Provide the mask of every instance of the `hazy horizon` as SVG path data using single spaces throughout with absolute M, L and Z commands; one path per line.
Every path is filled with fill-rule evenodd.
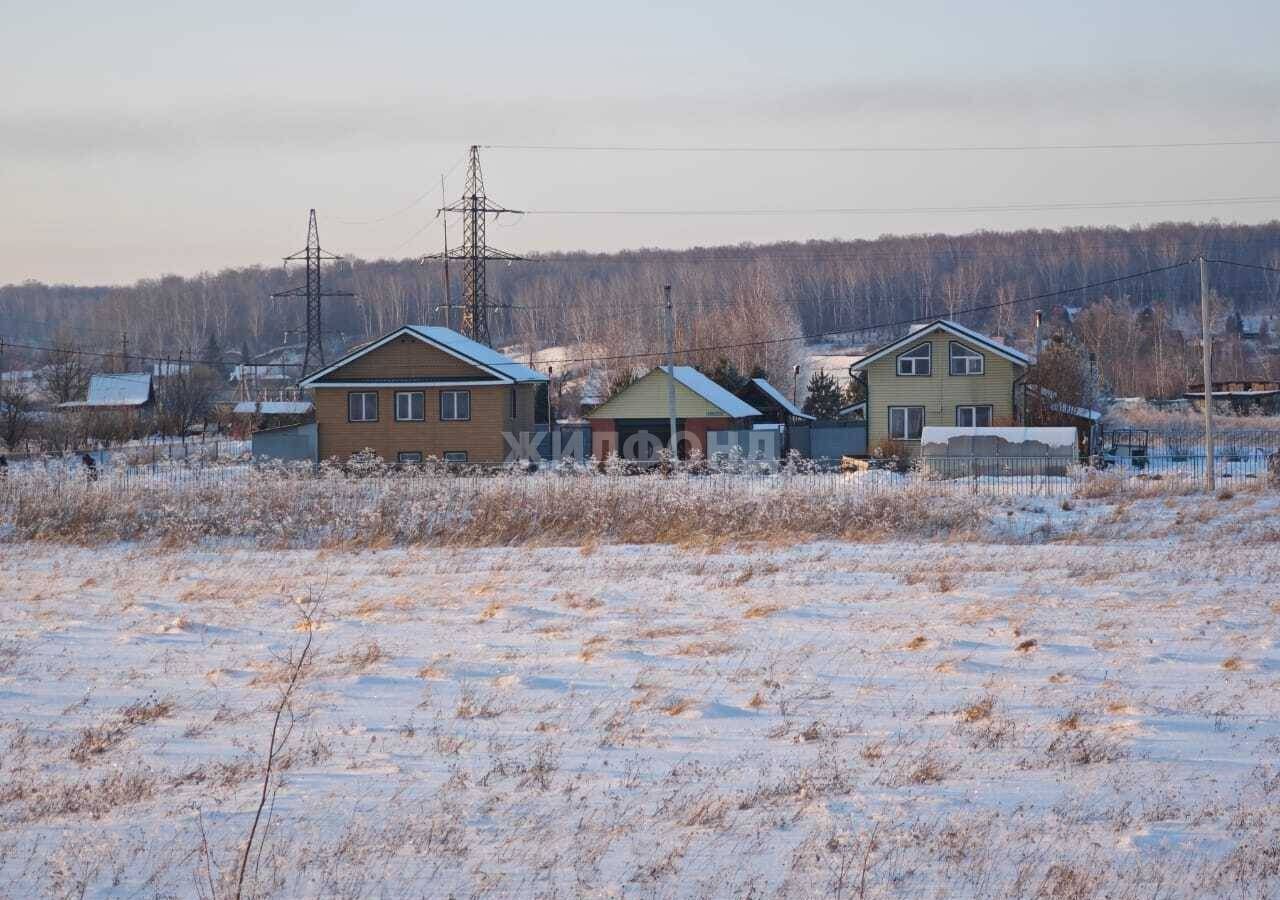
M 1280 11 L 1261 2 L 1238 2 L 1208 18 L 1190 3 L 1084 4 L 1052 11 L 1009 4 L 918 4 L 911 18 L 868 5 L 817 3 L 786 11 L 751 3 L 617 10 L 576 3 L 536 9 L 495 2 L 475 22 L 398 2 L 350 13 L 336 5 L 228 3 L 206 13 L 135 2 L 106 8 L 79 2 L 29 11 L 0 37 L 0 74 L 14 89 L 0 117 L 0 182 L 10 215 L 0 218 L 0 281 L 108 284 L 257 264 L 273 265 L 304 243 L 307 208 L 317 208 L 325 248 L 365 259 L 409 257 L 440 250 L 438 179 L 452 167 L 447 193 L 458 194 L 467 145 L 914 146 L 1169 143 L 1280 139 L 1280 73 L 1269 45 Z M 506 206 L 532 210 L 929 209 L 913 212 L 733 216 L 539 215 L 505 218 L 488 230 L 491 244 L 515 251 L 594 251 L 1003 229 L 1185 221 L 1265 222 L 1280 216 L 1280 201 L 1143 208 L 948 211 L 1015 204 L 1141 202 L 1273 196 L 1280 145 L 1217 148 L 1041 152 L 741 153 L 565 152 L 491 149 L 483 157 L 489 195 Z

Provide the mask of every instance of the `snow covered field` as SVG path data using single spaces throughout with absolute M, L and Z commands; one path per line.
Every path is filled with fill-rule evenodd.
M 282 727 L 291 728 L 247 865 L 245 896 L 1272 897 L 1280 893 L 1280 501 L 1261 488 L 1216 501 L 1198 497 L 1006 504 L 966 539 L 548 547 L 265 550 L 213 538 L 183 549 L 124 543 L 91 548 L 17 541 L 0 545 L 0 896 L 231 896 L 262 785 L 262 765 L 282 688 L 309 632 L 314 642 Z M 314 628 L 301 619 L 308 596 L 316 602 Z

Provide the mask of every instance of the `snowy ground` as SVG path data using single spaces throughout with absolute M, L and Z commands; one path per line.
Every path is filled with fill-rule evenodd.
M 171 550 L 125 545 L 94 549 L 30 543 L 0 543 L 0 896 L 229 896 L 262 787 L 262 760 L 287 668 L 306 636 L 299 600 L 319 598 L 312 661 L 294 695 L 292 730 L 248 866 L 246 896 L 427 896 L 1266 897 L 1280 894 L 1280 502 L 1261 490 L 1222 501 L 1193 497 L 1015 509 L 981 541 L 551 548 L 264 551 L 233 545 Z

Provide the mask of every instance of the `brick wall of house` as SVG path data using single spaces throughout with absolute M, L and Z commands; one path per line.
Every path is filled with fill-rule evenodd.
M 508 457 L 508 445 L 502 434 L 533 430 L 536 384 L 459 385 L 455 387 L 325 387 L 323 382 L 313 387 L 320 459 L 345 458 L 368 447 L 390 463 L 404 451 L 442 458 L 446 452 L 467 452 L 469 462 L 500 463 Z M 333 371 L 325 380 L 338 381 L 369 379 L 492 379 L 493 375 L 407 334 Z M 371 422 L 348 421 L 348 397 L 352 392 L 377 392 L 378 396 L 378 420 Z M 470 393 L 471 417 L 464 421 L 441 420 L 441 391 L 464 390 Z M 425 421 L 396 421 L 394 396 L 399 391 L 423 391 Z M 511 391 L 516 393 L 516 416 L 511 416 Z

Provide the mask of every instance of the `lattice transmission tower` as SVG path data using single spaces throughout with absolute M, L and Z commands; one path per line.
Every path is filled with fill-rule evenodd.
M 489 314 L 491 308 L 487 294 L 486 261 L 491 260 L 518 261 L 524 257 L 488 246 L 486 239 L 487 216 L 522 212 L 490 202 L 486 195 L 478 145 L 471 145 L 464 195 L 456 201 L 439 209 L 438 214 L 458 213 L 462 216 L 463 234 L 461 247 L 446 248 L 443 253 L 424 257 L 424 261 L 436 259 L 463 261 L 463 291 L 461 331 L 478 342 L 487 345 L 491 344 Z M 451 312 L 452 303 L 447 308 Z
M 310 209 L 306 248 L 284 258 L 286 271 L 289 262 L 305 260 L 306 279 L 304 284 L 271 295 L 275 299 L 301 297 L 306 297 L 306 340 L 302 370 L 303 377 L 325 364 L 322 323 L 322 299 L 334 297 L 355 297 L 354 293 L 343 291 L 325 291 L 322 286 L 322 262 L 341 261 L 342 257 L 323 251 L 320 246 L 315 208 Z

